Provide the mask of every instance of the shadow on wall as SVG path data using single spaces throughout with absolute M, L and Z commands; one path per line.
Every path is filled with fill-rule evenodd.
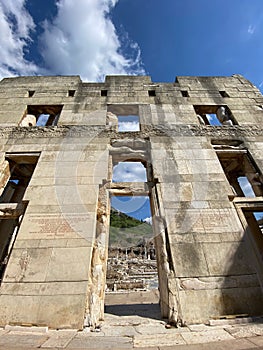
M 185 277 L 180 277 L 180 288 L 179 295 L 181 302 L 184 321 L 188 324 L 193 323 L 207 322 L 214 319 L 258 316 L 263 315 L 263 297 L 262 290 L 260 286 L 260 278 L 254 250 L 251 244 L 250 229 L 247 227 L 239 241 L 236 238 L 231 241 L 219 242 L 210 242 L 191 244 L 182 244 L 178 249 L 184 249 L 184 261 L 193 259 L 192 250 L 196 251 L 194 262 L 188 263 L 185 269 Z M 208 274 L 204 271 L 208 268 Z
M 258 253 L 257 248 L 255 251 L 255 242 L 253 242 L 252 232 L 249 226 L 247 225 L 244 231 L 243 239 L 239 242 L 230 242 L 235 250 L 232 256 L 232 263 L 229 267 L 226 273 L 227 276 L 224 281 L 222 292 L 222 315 L 258 316 L 263 315 L 263 295 L 260 283 L 260 278 L 262 278 L 262 274 L 259 270 L 263 267 L 259 267 L 257 259 Z

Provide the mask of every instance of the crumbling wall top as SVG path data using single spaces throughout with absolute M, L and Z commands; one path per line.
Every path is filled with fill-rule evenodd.
M 105 83 L 114 84 L 112 83 L 123 84 L 127 84 L 130 82 L 134 83 L 137 82 L 143 84 L 147 84 L 152 83 L 151 77 L 149 76 L 141 76 L 123 75 L 111 75 L 105 77 Z
M 77 84 L 81 82 L 81 79 L 79 75 L 74 75 L 76 76 L 28 76 L 10 77 L 2 79 L 0 82 L 1 85 L 22 85 L 27 84 L 25 85 L 32 84 L 41 84 L 45 83 L 50 84 L 54 83 L 57 84 Z

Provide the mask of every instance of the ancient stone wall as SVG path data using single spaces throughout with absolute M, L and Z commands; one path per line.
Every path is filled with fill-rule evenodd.
M 175 83 L 153 83 L 148 76 L 107 76 L 104 83 L 83 83 L 79 77 L 23 77 L 3 79 L 0 84 L 0 179 L 1 183 L 0 212 L 0 241 L 5 247 L 1 262 L 0 325 L 11 324 L 47 325 L 54 328 L 81 328 L 85 325 L 96 326 L 103 319 L 105 284 L 107 266 L 110 202 L 111 195 L 148 195 L 151 203 L 158 271 L 161 309 L 163 317 L 176 324 L 205 322 L 210 319 L 230 315 L 257 315 L 263 313 L 262 282 L 262 236 L 251 214 L 263 212 L 262 182 L 263 152 L 262 122 L 263 114 L 263 98 L 257 88 L 239 74 L 231 77 L 177 77 Z M 136 183 L 112 183 L 112 165 L 127 160 L 143 162 L 147 172 L 147 181 Z M 137 113 L 139 117 L 139 131 L 121 132 L 118 128 L 118 115 L 127 116 Z M 239 177 L 246 178 L 254 191 L 247 195 L 238 189 Z

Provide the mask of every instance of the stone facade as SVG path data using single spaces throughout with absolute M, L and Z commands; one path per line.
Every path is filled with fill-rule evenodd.
M 82 328 L 86 325 L 97 326 L 103 317 L 108 248 L 110 201 L 111 195 L 149 195 L 152 210 L 153 228 L 158 270 L 161 313 L 174 324 L 206 322 L 210 319 L 233 315 L 261 315 L 263 311 L 262 283 L 263 279 L 263 239 L 254 212 L 263 213 L 262 180 L 263 158 L 263 97 L 256 87 L 239 74 L 228 77 L 177 77 L 175 83 L 153 83 L 149 76 L 107 76 L 104 83 L 84 83 L 78 76 L 46 77 L 23 77 L 3 79 L 0 84 L 0 165 L 1 200 L 0 204 L 1 276 L 0 303 L 0 327 L 7 324 L 26 325 L 46 325 L 52 328 Z M 126 161 L 140 161 L 146 167 L 147 182 L 118 183 L 112 181 L 112 165 Z M 138 115 L 140 124 L 139 131 L 119 132 L 118 127 L 118 116 Z M 251 188 L 248 195 L 239 183 L 242 177 Z

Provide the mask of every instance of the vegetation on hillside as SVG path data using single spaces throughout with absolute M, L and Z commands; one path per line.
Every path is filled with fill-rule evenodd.
M 153 237 L 152 229 L 151 225 L 147 223 L 134 218 L 124 213 L 120 212 L 113 208 L 112 207 L 110 218 L 110 247 L 129 247 L 136 246 L 142 242 L 143 240 L 147 241 Z

